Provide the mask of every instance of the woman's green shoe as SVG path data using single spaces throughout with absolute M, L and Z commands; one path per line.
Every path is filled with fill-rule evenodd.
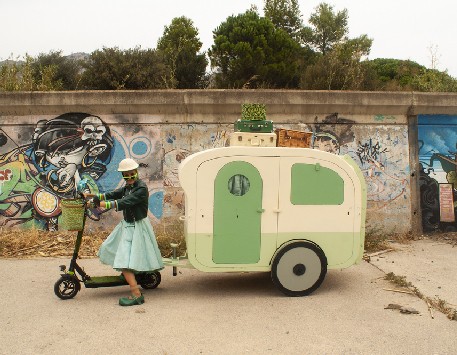
M 136 297 L 135 296 L 129 297 L 124 297 L 119 299 L 119 305 L 123 306 L 127 306 L 140 305 L 143 303 L 144 303 L 144 296 L 142 293 L 140 296 Z

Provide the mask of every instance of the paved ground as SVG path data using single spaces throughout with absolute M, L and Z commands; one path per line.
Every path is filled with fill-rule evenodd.
M 428 297 L 445 301 L 452 307 L 457 309 L 457 246 L 453 246 L 447 243 L 430 239 L 425 239 L 406 244 L 392 244 L 395 251 L 379 255 L 371 258 L 371 263 L 377 266 L 385 272 L 392 272 L 396 275 L 403 276 L 423 293 Z
M 173 277 L 171 267 L 162 271 L 162 282 L 158 289 L 145 291 L 146 303 L 141 306 L 122 308 L 118 305 L 118 298 L 127 294 L 127 288 L 82 289 L 74 299 L 65 301 L 58 299 L 53 292 L 53 285 L 59 276 L 58 265 L 65 263 L 66 259 L 0 260 L 0 313 L 1 329 L 0 354 L 165 354 L 457 354 L 457 324 L 436 311 L 432 319 L 425 302 L 413 295 L 383 290 L 396 287 L 384 280 L 384 271 L 404 276 L 430 297 L 437 296 L 455 304 L 457 277 L 457 248 L 436 242 L 418 241 L 392 252 L 371 258 L 374 265 L 365 262 L 347 269 L 329 271 L 323 285 L 310 296 L 298 298 L 285 297 L 276 290 L 267 274 L 257 273 L 233 274 L 209 274 L 183 268 L 177 277 Z M 91 275 L 113 274 L 111 269 L 100 264 L 97 259 L 85 259 L 80 262 Z M 415 308 L 420 314 L 403 314 L 396 310 L 384 309 L 390 303 Z

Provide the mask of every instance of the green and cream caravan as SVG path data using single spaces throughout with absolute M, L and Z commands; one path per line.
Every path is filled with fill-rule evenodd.
M 185 232 L 188 262 L 197 269 L 206 272 L 241 272 L 256 271 L 271 272 L 273 282 L 285 294 L 291 296 L 302 296 L 310 293 L 319 287 L 329 269 L 345 268 L 361 261 L 364 248 L 366 201 L 366 186 L 361 171 L 351 158 L 306 148 L 260 147 L 241 147 L 233 146 L 206 150 L 189 156 L 180 164 L 179 179 L 185 194 Z

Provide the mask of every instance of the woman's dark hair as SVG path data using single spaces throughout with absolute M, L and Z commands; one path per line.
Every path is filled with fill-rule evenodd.
M 109 127 L 97 116 L 86 113 L 66 113 L 48 121 L 42 120 L 37 123 L 33 137 L 33 143 L 34 153 L 37 161 L 43 162 L 47 153 L 63 152 L 78 149 L 88 143 L 82 139 L 84 132 L 82 125 L 83 120 L 90 117 L 100 120 L 106 130 L 101 137 L 101 140 L 97 143 L 107 147 L 96 157 L 102 161 L 109 161 L 111 156 L 111 151 L 114 144 L 111 136 Z

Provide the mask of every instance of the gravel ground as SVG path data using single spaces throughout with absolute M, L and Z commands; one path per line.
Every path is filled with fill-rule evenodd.
M 0 346 L 0 354 L 78 354 L 82 352 L 96 354 L 258 354 L 453 354 L 457 353 L 457 322 L 449 320 L 445 314 L 435 310 L 432 317 L 427 303 L 414 294 L 390 291 L 399 287 L 384 279 L 386 273 L 391 272 L 404 276 L 430 297 L 434 297 L 435 292 L 457 285 L 455 269 L 428 267 L 427 280 L 436 280 L 441 289 L 436 284 L 429 290 L 418 279 L 425 272 L 414 263 L 424 264 L 424 257 L 430 255 L 434 265 L 454 259 L 457 249 L 450 245 L 445 246 L 411 241 L 415 254 L 398 248 L 393 252 L 378 255 L 378 260 L 367 262 L 342 270 L 330 270 L 321 287 L 309 296 L 296 298 L 284 297 L 273 285 L 268 273 L 207 274 L 193 269 L 181 269 L 177 277 L 173 277 L 171 267 L 162 271 L 162 283 L 157 289 L 144 291 L 146 302 L 140 306 L 122 308 L 118 304 L 118 298 L 127 295 L 128 287 L 82 289 L 74 299 L 62 301 L 53 294 L 53 286 L 59 277 L 58 265 L 68 263 L 68 259 L 54 258 L 16 259 L 0 259 L 0 316 L 2 323 L 2 340 Z M 79 261 L 92 276 L 113 274 L 112 270 L 95 259 L 84 259 Z M 385 309 L 392 303 L 419 313 L 401 313 L 399 309 Z M 390 269 L 394 265 L 400 269 Z

